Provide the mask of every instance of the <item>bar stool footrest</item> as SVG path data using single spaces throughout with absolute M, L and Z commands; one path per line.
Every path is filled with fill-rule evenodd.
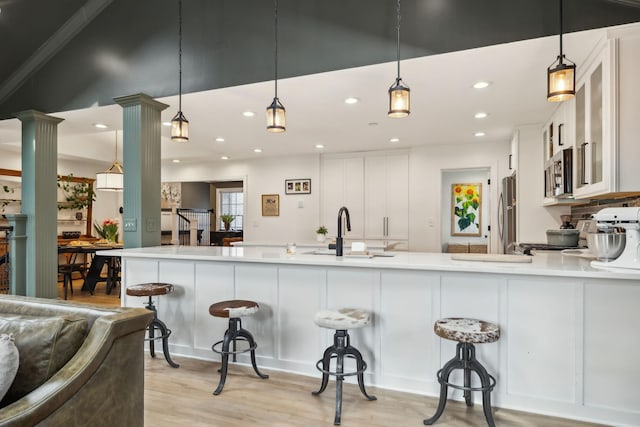
M 363 367 L 359 370 L 342 373 L 335 372 L 333 371 L 325 370 L 320 366 L 324 360 L 320 359 L 316 364 L 317 370 L 325 374 L 336 376 L 352 376 L 361 374 L 365 372 L 367 368 L 366 361 L 362 360 Z M 353 356 L 349 354 L 344 356 L 345 357 L 353 359 L 357 359 Z M 338 356 L 334 354 L 334 355 L 330 356 L 331 359 L 337 359 Z
M 171 334 L 173 332 L 169 329 L 166 329 L 166 334 L 161 335 L 157 336 L 156 337 L 154 333 L 154 337 L 148 337 L 144 338 L 144 341 L 154 341 L 156 340 L 168 338 Z M 161 330 L 161 328 L 157 327 L 154 326 L 154 331 L 157 330 Z
M 257 343 L 254 343 L 254 345 L 249 347 L 245 349 L 237 350 L 238 349 L 234 350 L 225 351 L 219 350 L 215 347 L 221 346 L 224 341 L 225 340 L 221 340 L 213 344 L 211 348 L 213 352 L 220 354 L 238 354 L 243 353 L 250 352 L 256 349 L 257 347 Z M 234 339 L 236 340 L 234 341 L 243 341 L 248 342 L 248 340 L 243 337 L 238 337 Z
M 496 379 L 492 375 L 488 374 L 491 382 L 489 386 L 485 387 L 467 387 L 456 384 L 451 383 L 442 379 L 442 373 L 443 369 L 440 369 L 437 373 L 437 379 L 439 383 L 455 389 L 466 391 L 493 391 L 496 384 Z

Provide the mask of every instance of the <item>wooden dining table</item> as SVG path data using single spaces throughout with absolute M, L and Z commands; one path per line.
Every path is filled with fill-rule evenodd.
M 92 295 L 98 282 L 106 282 L 107 286 L 106 293 L 110 294 L 112 289 L 114 288 L 119 280 L 119 271 L 120 261 L 119 256 L 96 255 L 96 251 L 106 251 L 114 249 L 123 249 L 123 244 L 105 244 L 95 243 L 87 245 L 77 245 L 79 246 L 66 245 L 65 248 L 72 248 L 85 255 L 91 257 L 91 262 L 85 276 L 81 291 L 89 291 Z M 105 265 L 107 266 L 107 277 L 100 276 L 103 270 Z

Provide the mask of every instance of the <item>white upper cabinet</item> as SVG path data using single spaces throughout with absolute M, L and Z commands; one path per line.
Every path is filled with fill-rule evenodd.
M 640 192 L 640 173 L 637 172 L 640 155 L 640 145 L 638 141 L 640 133 L 640 84 L 637 79 L 640 74 L 640 35 L 637 30 L 624 30 L 611 36 L 605 42 L 601 43 L 583 66 L 574 102 L 574 126 L 573 134 L 575 138 L 574 163 L 574 197 L 579 198 L 588 198 L 625 193 Z
M 394 153 L 392 154 L 370 154 L 365 157 L 365 238 L 369 240 L 408 240 L 409 236 L 408 226 L 409 220 L 409 195 L 408 191 L 409 169 L 408 153 Z
M 364 239 L 364 158 L 360 155 L 349 157 L 324 157 L 322 164 L 322 199 L 321 214 L 322 224 L 326 226 L 331 237 L 335 237 L 337 233 L 337 217 L 340 207 L 345 206 L 349 210 L 351 227 L 351 231 L 347 232 L 343 223 L 343 237 L 354 239 Z

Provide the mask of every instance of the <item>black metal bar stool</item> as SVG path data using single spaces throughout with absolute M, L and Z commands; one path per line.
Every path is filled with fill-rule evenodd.
M 213 304 L 209 307 L 209 312 L 213 317 L 229 318 L 229 325 L 224 335 L 224 339 L 215 343 L 212 347 L 213 351 L 221 355 L 222 359 L 220 372 L 221 372 L 219 383 L 213 394 L 218 395 L 222 392 L 226 379 L 228 371 L 228 359 L 230 354 L 233 355 L 233 362 L 236 362 L 236 355 L 239 353 L 250 352 L 252 366 L 258 376 L 263 379 L 269 378 L 269 376 L 261 373 L 258 368 L 256 362 L 255 351 L 257 345 L 251 333 L 242 327 L 241 317 L 247 316 L 255 313 L 259 310 L 259 306 L 255 301 L 239 300 L 229 300 L 220 302 Z M 236 346 L 236 341 L 246 341 L 249 348 L 238 350 Z M 229 349 L 231 344 L 233 344 L 233 348 Z M 221 349 L 216 348 L 221 345 Z
M 154 312 L 154 316 L 147 328 L 148 336 L 145 340 L 149 342 L 149 348 L 151 356 L 155 358 L 155 350 L 154 346 L 155 340 L 162 340 L 163 353 L 166 360 L 171 367 L 177 368 L 180 366 L 171 359 L 168 346 L 168 339 L 171 334 L 171 330 L 166 327 L 165 323 L 158 319 L 156 307 L 153 303 L 152 296 L 166 295 L 172 293 L 174 285 L 165 283 L 148 283 L 144 284 L 134 285 L 126 287 L 126 294 L 130 296 L 139 296 L 148 297 L 148 301 L 144 307 Z M 156 335 L 156 330 L 160 332 L 160 335 Z
M 430 425 L 436 422 L 442 414 L 445 408 L 447 400 L 448 387 L 462 390 L 467 406 L 473 406 L 472 391 L 481 391 L 483 398 L 483 408 L 486 421 L 490 427 L 496 427 L 491 410 L 490 394 L 497 382 L 475 358 L 475 344 L 496 342 L 500 336 L 500 328 L 495 324 L 476 319 L 458 318 L 446 318 L 435 321 L 434 332 L 440 337 L 458 342 L 456 349 L 456 356 L 447 362 L 437 373 L 437 379 L 441 385 L 439 403 L 435 414 L 431 418 L 423 420 L 425 425 Z M 449 376 L 454 369 L 464 369 L 464 386 L 449 383 Z M 471 387 L 471 374 L 472 370 L 478 375 L 482 387 Z
M 315 316 L 315 322 L 318 326 L 329 329 L 335 329 L 334 344 L 326 349 L 322 359 L 316 363 L 316 367 L 323 374 L 321 386 L 319 390 L 311 393 L 316 396 L 320 394 L 327 388 L 329 375 L 336 376 L 336 409 L 334 421 L 334 425 L 340 425 L 342 409 L 342 385 L 344 377 L 356 375 L 361 393 L 370 401 L 378 399 L 374 396 L 367 394 L 364 384 L 364 376 L 367 366 L 359 350 L 351 346 L 348 329 L 355 329 L 364 327 L 370 323 L 370 313 L 362 310 L 345 308 L 336 311 L 324 310 L 317 312 Z M 356 359 L 356 371 L 344 372 L 344 357 Z M 331 372 L 330 367 L 331 359 L 336 359 L 336 370 Z

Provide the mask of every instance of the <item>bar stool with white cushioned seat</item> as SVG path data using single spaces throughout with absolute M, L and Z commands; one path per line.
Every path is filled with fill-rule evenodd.
M 436 412 L 431 418 L 423 420 L 425 425 L 430 425 L 436 422 L 442 414 L 446 406 L 448 387 L 462 390 L 467 406 L 473 406 L 471 391 L 481 391 L 483 396 L 483 408 L 486 421 L 490 427 L 495 427 L 491 407 L 490 394 L 497 382 L 475 358 L 475 344 L 496 342 L 500 336 L 500 328 L 495 324 L 476 319 L 460 318 L 444 318 L 435 322 L 434 331 L 439 337 L 458 342 L 456 349 L 456 356 L 447 362 L 437 373 L 437 378 L 441 386 L 439 402 Z M 454 369 L 464 369 L 464 386 L 449 383 L 449 376 Z M 481 383 L 480 387 L 471 387 L 471 371 L 478 375 Z
M 228 360 L 229 354 L 233 354 L 233 361 L 235 362 L 237 353 L 250 352 L 252 366 L 259 377 L 263 379 L 269 378 L 269 376 L 261 373 L 258 368 L 256 363 L 255 350 L 258 346 L 250 332 L 242 328 L 241 317 L 252 315 L 259 310 L 259 304 L 253 301 L 241 300 L 231 300 L 220 302 L 213 304 L 209 307 L 209 312 L 213 317 L 229 318 L 229 325 L 224 335 L 224 339 L 215 343 L 211 350 L 222 355 L 221 374 L 219 383 L 213 394 L 218 396 L 222 391 L 225 384 L 228 368 Z M 245 341 L 249 344 L 247 349 L 237 350 L 236 343 L 238 340 Z M 215 347 L 222 345 L 220 351 Z M 231 343 L 233 343 L 233 349 L 230 350 Z
M 144 307 L 154 312 L 154 316 L 147 328 L 148 336 L 145 340 L 149 342 L 150 355 L 155 358 L 155 350 L 154 346 L 155 340 L 162 339 L 163 352 L 166 360 L 171 367 L 177 368 L 180 366 L 171 359 L 168 346 L 168 339 L 171 334 L 171 330 L 167 328 L 165 323 L 158 319 L 156 308 L 151 297 L 156 296 L 166 295 L 173 292 L 174 288 L 173 284 L 163 283 L 147 283 L 129 286 L 126 289 L 126 294 L 130 296 L 141 296 L 148 297 L 148 301 Z M 160 332 L 160 336 L 155 334 L 156 330 Z
M 364 373 L 368 366 L 363 359 L 360 351 L 351 345 L 348 329 L 355 329 L 367 326 L 370 321 L 370 312 L 356 309 L 344 308 L 336 311 L 324 310 L 317 312 L 314 319 L 316 324 L 321 327 L 335 330 L 334 339 L 334 344 L 326 349 L 322 359 L 318 361 L 316 365 L 317 369 L 323 373 L 321 386 L 319 390 L 311 393 L 317 396 L 325 390 L 328 383 L 329 375 L 336 376 L 336 409 L 334 421 L 334 425 L 340 425 L 342 408 L 342 384 L 345 376 L 357 375 L 358 384 L 362 394 L 370 401 L 378 399 L 366 393 L 364 382 Z M 356 359 L 356 371 L 344 373 L 344 356 Z M 336 371 L 330 371 L 330 360 L 336 358 Z

